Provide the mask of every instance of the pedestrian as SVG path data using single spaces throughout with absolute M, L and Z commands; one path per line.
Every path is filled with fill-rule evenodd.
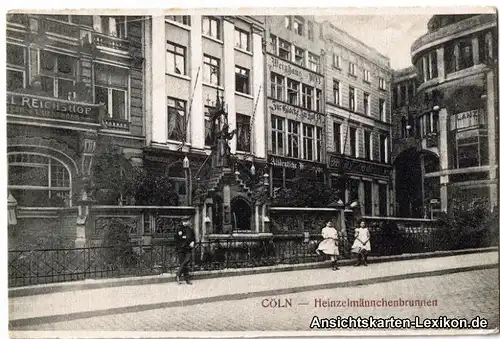
M 322 253 L 330 257 L 332 264 L 332 270 L 339 270 L 337 263 L 337 258 L 339 254 L 338 243 L 338 233 L 337 231 L 330 220 L 322 230 L 321 234 L 324 239 L 318 246 L 316 251 L 319 255 Z
M 359 266 L 362 262 L 364 266 L 367 266 L 367 261 L 366 261 L 368 253 L 371 249 L 370 240 L 370 234 L 368 229 L 364 220 L 360 220 L 360 227 L 355 229 L 355 238 L 354 242 L 352 246 L 351 252 L 357 254 L 357 261 L 355 266 Z
M 181 284 L 181 279 L 183 275 L 187 284 L 191 284 L 191 281 L 189 273 L 189 264 L 192 258 L 192 250 L 194 247 L 194 233 L 191 227 L 191 217 L 186 217 L 182 219 L 182 225 L 177 231 L 174 237 L 180 265 L 178 271 L 176 275 L 176 279 L 177 283 Z

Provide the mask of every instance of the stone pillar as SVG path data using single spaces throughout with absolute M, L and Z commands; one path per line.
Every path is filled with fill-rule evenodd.
M 255 227 L 254 232 L 259 233 L 260 215 L 260 203 L 256 202 L 255 204 L 254 213 L 254 221 Z
M 473 59 L 473 63 L 474 65 L 478 65 L 480 62 L 480 57 L 479 52 L 480 54 L 479 47 L 479 41 L 477 36 L 474 36 L 472 40 L 472 47 Z
M 440 166 L 443 171 L 449 169 L 448 140 L 448 118 L 447 109 L 441 108 L 439 112 L 439 145 L 438 143 L 439 150 Z M 454 150 L 449 150 L 452 151 Z
M 193 148 L 203 149 L 205 141 L 204 126 L 205 122 L 204 114 L 203 91 L 202 81 L 203 79 L 203 63 L 202 40 L 202 20 L 201 15 L 191 15 L 190 46 L 190 50 L 191 52 L 189 56 L 190 60 L 191 92 L 192 97 L 190 121 L 190 140 Z M 195 88 L 196 75 L 198 74 L 198 81 Z
M 444 79 L 445 77 L 445 69 L 444 51 L 444 47 L 439 47 L 436 52 L 437 56 L 437 62 L 438 78 L 440 79 Z
M 152 141 L 159 143 L 166 143 L 167 138 L 166 119 L 166 88 L 167 88 L 165 72 L 166 62 L 166 43 L 165 20 L 164 15 L 152 16 L 152 45 L 151 56 L 152 78 L 152 84 L 151 88 L 152 94 Z
M 234 36 L 234 23 L 232 22 L 230 17 L 224 17 L 223 24 L 223 38 L 224 42 L 223 57 L 223 69 L 224 83 L 223 81 L 224 89 L 224 98 L 227 106 L 226 111 L 228 119 L 229 131 L 231 131 L 236 128 L 235 83 L 235 67 Z M 236 152 L 236 138 L 234 137 L 230 140 L 228 140 L 229 145 L 233 154 Z
M 231 196 L 230 187 L 228 183 L 225 183 L 223 187 L 223 228 L 223 233 L 232 233 L 231 214 L 231 207 L 230 205 L 231 201 Z

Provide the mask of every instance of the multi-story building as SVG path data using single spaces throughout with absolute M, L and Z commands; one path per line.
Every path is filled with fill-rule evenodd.
M 344 202 L 358 200 L 361 204 L 362 213 L 366 215 L 391 215 L 391 173 L 390 158 L 391 150 L 390 107 L 390 91 L 391 71 L 388 58 L 326 21 L 321 24 L 321 38 L 325 47 L 325 64 L 326 138 L 327 142 L 326 146 L 330 176 L 329 180 L 331 185 L 346 191 L 339 194 Z
M 325 169 L 324 126 L 325 122 L 324 101 L 324 78 L 322 72 L 322 62 L 323 44 L 320 39 L 319 28 L 313 17 L 295 16 L 267 16 L 265 20 L 266 34 L 266 73 L 267 91 L 265 95 L 267 102 L 267 122 L 268 126 L 267 143 L 268 159 L 271 169 L 270 174 L 272 188 L 274 192 L 283 187 L 292 187 L 292 183 L 299 178 L 305 177 L 325 183 Z
M 89 233 L 89 202 L 91 194 L 89 180 L 95 153 L 111 144 L 118 146 L 127 162 L 132 165 L 141 162 L 144 139 L 142 99 L 143 79 L 142 18 L 128 16 L 9 14 L 7 18 L 6 44 L 7 56 L 7 144 L 9 174 L 8 183 L 9 201 L 17 205 L 17 224 L 14 231 L 9 233 L 11 246 L 16 247 L 17 242 L 47 245 L 46 240 L 61 229 L 70 243 L 83 244 Z
M 415 139 L 403 142 L 408 146 L 399 148 L 399 154 L 395 155 L 396 175 L 396 195 L 404 196 L 406 191 L 418 192 L 416 197 L 400 208 L 400 214 L 429 216 L 431 210 L 447 211 L 450 201 L 459 194 L 471 197 L 483 197 L 488 199 L 492 208 L 498 204 L 498 141 L 497 32 L 496 14 L 474 15 L 436 15 L 429 20 L 427 33 L 414 42 L 411 49 L 412 61 L 416 68 L 416 85 L 404 86 L 407 81 L 400 78 L 394 82 L 399 84 L 393 88 L 394 101 L 401 105 L 409 105 L 407 116 L 403 114 L 395 124 L 401 126 L 401 139 Z M 407 171 L 415 172 L 415 168 L 420 169 L 419 180 L 405 183 L 405 179 L 414 176 Z
M 146 22 L 146 46 L 149 57 L 146 61 L 146 77 L 152 80 L 146 91 L 146 130 L 145 167 L 165 174 L 175 181 L 177 193 L 181 196 L 181 206 L 194 204 L 191 192 L 214 177 L 214 157 L 209 161 L 217 135 L 213 135 L 211 116 L 215 108 L 225 108 L 229 131 L 236 130 L 235 135 L 229 142 L 231 153 L 240 165 L 233 165 L 233 171 L 239 171 L 242 177 L 262 170 L 266 162 L 265 129 L 265 99 L 263 37 L 263 21 L 257 17 L 241 16 L 216 16 L 187 15 L 183 16 L 154 16 L 151 21 Z M 200 212 L 195 221 L 196 233 L 230 233 L 237 230 L 258 232 L 260 217 L 249 194 L 239 191 L 236 178 L 232 178 L 230 192 L 223 192 L 220 187 L 212 187 L 216 191 L 210 199 L 201 201 Z M 222 229 L 222 214 L 227 208 L 221 204 L 227 197 L 230 201 L 232 229 Z M 222 127 L 223 121 L 217 121 L 218 131 Z M 219 176 L 214 182 L 221 181 Z

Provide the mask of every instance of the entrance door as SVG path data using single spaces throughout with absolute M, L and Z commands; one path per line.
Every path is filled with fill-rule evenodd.
M 244 230 L 251 231 L 252 211 L 251 207 L 244 199 L 236 198 L 231 204 L 231 212 L 232 216 L 231 218 L 233 230 L 237 231 L 240 230 Z

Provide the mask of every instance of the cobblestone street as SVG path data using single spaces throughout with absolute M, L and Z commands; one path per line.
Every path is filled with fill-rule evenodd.
M 431 277 L 419 278 L 345 288 L 312 291 L 272 297 L 281 300 L 281 308 L 262 307 L 263 300 L 271 297 L 263 297 L 229 301 L 213 302 L 197 305 L 165 308 L 146 311 L 101 316 L 84 319 L 22 327 L 15 330 L 68 331 L 72 330 L 103 331 L 248 331 L 252 330 L 273 331 L 299 331 L 308 330 L 312 317 L 361 316 L 412 318 L 416 316 L 434 318 L 442 316 L 471 319 L 478 316 L 488 319 L 490 329 L 499 326 L 498 302 L 498 269 L 488 269 Z M 419 307 L 377 308 L 315 307 L 315 299 L 330 300 L 358 300 L 362 298 L 366 300 L 389 299 L 437 300 L 437 306 Z M 185 285 L 186 293 L 196 287 Z M 285 299 L 291 300 L 291 306 L 285 303 Z M 325 274 L 331 274 L 329 270 L 325 270 Z M 337 273 L 342 275 L 342 270 Z

